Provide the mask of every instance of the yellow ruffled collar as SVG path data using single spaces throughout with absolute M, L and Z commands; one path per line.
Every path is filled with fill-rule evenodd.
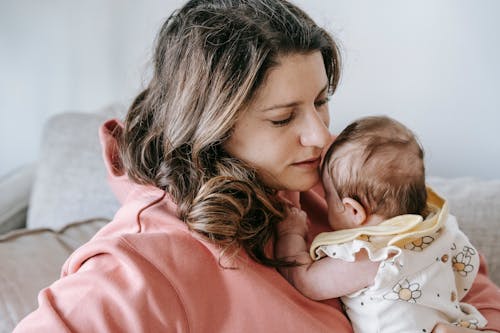
M 448 215 L 448 204 L 446 200 L 441 197 L 429 187 L 427 187 L 427 196 L 428 194 L 427 205 L 430 213 L 425 220 L 419 215 L 410 214 L 402 215 L 386 220 L 375 226 L 365 226 L 358 228 L 319 233 L 313 241 L 309 251 L 312 258 L 316 257 L 315 251 L 318 247 L 326 245 L 340 244 L 348 242 L 364 236 L 394 236 L 388 237 L 387 246 L 391 245 L 403 248 L 405 244 L 427 235 L 434 233 L 443 226 Z

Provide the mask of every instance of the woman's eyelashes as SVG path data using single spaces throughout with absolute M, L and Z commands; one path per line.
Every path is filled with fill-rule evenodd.
M 270 120 L 273 126 L 280 127 L 285 126 L 291 122 L 294 118 L 295 116 L 295 112 L 291 112 L 286 118 L 277 120 Z
M 315 104 L 316 107 L 320 107 L 327 104 L 329 102 L 330 98 L 331 97 L 326 97 L 322 99 L 316 101 Z

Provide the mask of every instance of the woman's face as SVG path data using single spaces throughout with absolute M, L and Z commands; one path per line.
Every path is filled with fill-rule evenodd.
M 300 191 L 308 190 L 319 181 L 318 168 L 323 148 L 331 141 L 328 129 L 329 120 L 328 105 L 328 81 L 321 53 L 316 52 L 308 54 L 293 54 L 279 58 L 279 65 L 272 69 L 247 110 L 243 112 L 235 125 L 233 133 L 224 146 L 230 155 L 245 161 L 255 167 L 266 184 L 276 189 Z

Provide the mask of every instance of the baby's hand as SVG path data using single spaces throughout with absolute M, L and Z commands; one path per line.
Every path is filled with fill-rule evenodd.
M 281 237 L 288 234 L 297 234 L 300 236 L 305 238 L 308 232 L 309 227 L 307 221 L 307 214 L 303 211 L 295 207 L 292 207 L 287 210 L 287 217 L 282 221 L 278 225 L 278 236 Z

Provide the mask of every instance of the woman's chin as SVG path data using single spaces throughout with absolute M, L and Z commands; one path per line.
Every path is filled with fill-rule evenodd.
M 319 173 L 317 172 L 310 172 L 308 173 L 292 174 L 288 174 L 284 177 L 268 177 L 263 179 L 266 184 L 270 187 L 277 190 L 284 191 L 300 191 L 300 192 L 309 190 L 317 184 L 320 180 Z
M 310 190 L 313 187 L 320 181 L 319 176 L 318 174 L 311 176 L 307 177 L 303 177 L 297 178 L 289 182 L 285 188 L 286 190 L 291 191 L 300 191 L 298 192 L 306 191 Z

